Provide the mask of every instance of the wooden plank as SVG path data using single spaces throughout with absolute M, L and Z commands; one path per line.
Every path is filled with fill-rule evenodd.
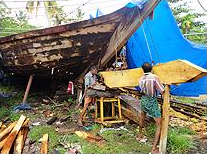
M 102 59 L 101 62 L 101 67 L 107 64 L 107 62 L 117 53 L 114 51 L 119 51 L 124 45 L 127 41 L 129 37 L 133 34 L 146 18 L 152 13 L 153 9 L 157 6 L 160 1 L 161 0 L 150 0 L 144 4 L 143 9 L 139 9 L 139 8 L 137 5 L 134 10 L 135 11 L 129 12 L 127 12 L 127 17 L 123 19 L 113 34 L 113 35 L 110 40 L 106 53 Z
M 26 119 L 23 124 L 22 127 L 28 127 L 28 124 L 30 120 L 30 118 L 26 118 Z
M 207 70 L 195 65 L 192 63 L 185 60 L 175 60 L 177 61 L 172 61 L 167 63 L 159 64 L 153 67 L 153 73 L 157 75 L 163 84 L 176 84 L 188 82 L 195 81 L 204 76 L 207 75 Z M 135 69 L 130 69 L 118 71 L 110 71 L 100 72 L 104 79 L 105 84 L 109 87 L 111 88 L 118 87 L 133 87 L 138 85 L 140 77 L 143 75 L 143 71 L 140 67 Z
M 13 154 L 21 154 L 22 152 L 23 146 L 24 142 L 23 144 L 24 141 L 23 136 L 23 132 L 24 131 L 20 130 L 15 141 L 14 146 L 14 150 Z
M 170 87 L 171 86 L 167 85 L 165 87 L 164 97 L 164 101 L 162 111 L 162 120 L 161 133 L 160 140 L 159 151 L 164 154 L 166 153 L 167 139 L 168 128 L 169 118 L 170 102 Z
M 24 127 L 23 129 L 22 127 L 23 133 L 23 138 L 24 142 L 23 143 L 25 144 L 28 133 L 29 129 L 29 127 Z
M 7 128 L 6 125 L 3 124 L 0 130 L 0 132 L 4 132 L 2 131 L 5 130 Z M 1 139 L 1 138 L 0 137 L 0 139 Z
M 132 112 L 128 109 L 122 106 L 121 110 L 122 108 L 122 112 L 123 116 L 124 116 L 138 124 L 139 124 L 139 115 L 136 114 Z M 116 105 L 116 107 L 117 107 L 117 106 Z
M 47 154 L 48 150 L 48 134 L 44 134 L 42 140 L 41 150 L 41 154 Z
M 5 144 L 8 138 L 8 136 L 5 136 L 0 143 L 0 151 Z
M 17 123 L 9 135 L 7 140 L 5 144 L 2 149 L 1 154 L 9 154 L 9 152 L 14 141 L 19 131 L 22 126 L 22 125 L 24 122 L 26 118 L 25 116 L 21 115 Z
M 119 98 L 123 101 L 122 104 L 123 104 L 122 107 L 122 114 L 126 117 L 135 122 L 139 124 L 139 117 L 141 113 L 140 100 L 128 95 L 119 95 Z M 146 116 L 146 120 L 148 121 L 152 121 L 153 119 L 147 115 Z M 125 106 L 127 107 L 124 107 Z
M 5 135 L 9 134 L 16 124 L 16 122 L 11 123 L 6 129 L 4 129 L 0 134 L 0 142 L 2 140 Z
M 80 137 L 86 139 L 92 139 L 98 141 L 100 141 L 103 137 L 100 136 L 96 136 L 92 134 L 86 132 L 80 131 L 75 131 L 75 134 Z

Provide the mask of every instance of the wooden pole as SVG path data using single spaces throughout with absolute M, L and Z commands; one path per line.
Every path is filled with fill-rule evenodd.
M 164 102 L 162 108 L 162 120 L 161 133 L 160 140 L 159 151 L 163 154 L 165 154 L 166 153 L 167 139 L 168 128 L 169 118 L 170 101 L 170 86 L 168 85 L 165 86 L 164 98 Z
M 33 78 L 33 75 L 30 75 L 29 79 L 26 90 L 24 96 L 22 103 L 26 103 L 26 102 L 29 92 L 32 82 Z

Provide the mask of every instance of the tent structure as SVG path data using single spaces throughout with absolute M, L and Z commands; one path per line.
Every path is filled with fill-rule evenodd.
M 143 22 L 142 26 L 139 27 L 135 33 L 131 36 L 126 45 L 127 50 L 126 55 L 127 53 L 127 62 L 129 68 L 136 68 L 141 66 L 143 62 L 147 61 L 155 64 L 169 62 L 178 59 L 184 59 L 189 61 L 197 65 L 206 69 L 207 67 L 207 46 L 199 45 L 189 41 L 182 35 L 180 30 L 175 20 L 171 10 L 166 0 L 162 0 L 158 5 L 154 11 L 154 16 L 153 20 L 148 19 Z M 175 95 L 186 96 L 197 96 L 203 94 L 207 94 L 207 77 L 204 77 L 193 83 L 185 83 L 178 86 L 171 86 L 171 94 Z

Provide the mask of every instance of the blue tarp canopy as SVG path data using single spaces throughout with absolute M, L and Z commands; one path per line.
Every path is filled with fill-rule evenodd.
M 130 38 L 127 43 L 126 47 L 127 51 L 127 62 L 129 68 L 136 68 L 141 66 L 143 62 L 150 62 L 154 61 L 155 64 L 169 62 L 178 59 L 184 59 L 189 61 L 197 65 L 206 69 L 207 67 L 207 47 L 205 46 L 199 45 L 192 42 L 183 37 L 179 28 L 175 20 L 171 10 L 166 0 L 162 0 L 158 5 L 154 11 L 154 16 L 153 20 L 146 19 L 144 22 Z M 178 86 L 171 86 L 171 94 L 175 95 L 184 96 L 197 96 L 203 94 L 207 94 L 207 77 L 204 77 L 193 83 L 185 83 Z

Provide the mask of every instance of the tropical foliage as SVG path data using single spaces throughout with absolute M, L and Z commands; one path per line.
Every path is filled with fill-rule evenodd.
M 77 9 L 77 13 L 75 18 L 69 18 L 67 14 L 64 12 L 63 7 L 64 6 L 59 7 L 56 1 L 43 1 L 45 2 L 39 1 L 28 1 L 26 5 L 26 7 L 29 13 L 33 13 L 35 11 L 36 15 L 38 13 L 38 9 L 42 2 L 43 4 L 44 2 L 45 12 L 45 13 L 47 17 L 49 25 L 52 26 L 60 25 L 66 23 L 75 21 L 79 21 L 82 20 L 84 14 L 80 8 Z
M 180 29 L 183 34 L 199 33 L 203 33 L 207 31 L 206 23 L 200 20 L 198 20 L 206 14 L 195 12 L 195 10 L 189 8 L 188 4 L 189 2 L 182 0 L 169 0 L 173 13 Z M 192 41 L 205 44 L 206 42 L 207 36 L 205 35 L 190 35 L 188 36 L 186 35 L 187 38 Z
M 37 27 L 31 25 L 28 23 L 28 19 L 26 13 L 24 13 L 21 9 L 20 11 L 16 13 L 16 17 L 15 18 L 11 17 L 8 17 L 11 15 L 11 11 L 2 0 L 0 2 L 0 28 L 1 34 L 0 32 L 0 37 L 7 36 L 12 34 L 24 32 L 33 29 Z

